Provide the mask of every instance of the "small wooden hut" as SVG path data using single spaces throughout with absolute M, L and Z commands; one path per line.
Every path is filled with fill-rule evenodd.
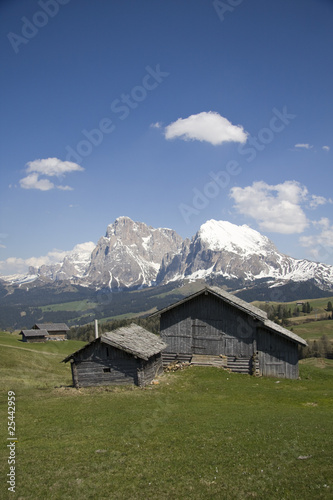
M 47 330 L 39 329 L 41 330 L 31 329 L 29 330 L 21 330 L 20 335 L 22 335 L 22 339 L 20 339 L 24 342 L 45 342 L 47 338 L 48 334 Z
M 63 362 L 71 361 L 73 383 L 76 388 L 80 387 L 119 384 L 132 384 L 143 386 L 149 383 L 159 374 L 163 371 L 161 352 L 166 346 L 158 336 L 133 323 L 131 325 L 103 334 L 99 337 L 82 348 L 66 357 Z
M 163 362 L 165 366 L 175 360 L 192 362 L 192 364 L 221 366 L 237 372 L 294 379 L 298 377 L 298 345 L 308 345 L 301 337 L 269 320 L 265 312 L 218 287 L 206 287 L 193 294 L 151 315 L 160 315 L 160 329 L 161 339 L 167 344 L 167 348 L 163 351 Z

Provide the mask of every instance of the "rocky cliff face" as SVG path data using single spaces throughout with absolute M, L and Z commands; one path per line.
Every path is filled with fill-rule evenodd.
M 124 288 L 151 285 L 155 282 L 162 260 L 165 254 L 173 255 L 177 253 L 182 243 L 182 239 L 174 230 L 162 228 L 155 229 L 140 222 L 135 222 L 127 217 L 121 217 L 108 226 L 105 236 L 100 239 L 91 256 L 91 261 L 84 280 L 95 286 L 105 286 L 111 288 Z

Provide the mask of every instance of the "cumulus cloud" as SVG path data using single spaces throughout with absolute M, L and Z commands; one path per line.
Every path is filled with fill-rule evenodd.
M 313 147 L 314 146 L 307 143 L 299 143 L 294 145 L 295 148 L 306 149 L 312 149 Z
M 219 145 L 225 142 L 233 142 L 246 143 L 248 135 L 240 125 L 236 126 L 231 123 L 228 119 L 215 112 L 210 111 L 208 112 L 202 112 L 184 119 L 180 118 L 176 121 L 168 125 L 165 129 L 165 138 L 168 140 L 176 138 L 179 138 L 183 140 L 195 140 L 207 142 L 213 145 Z
M 329 151 L 330 149 L 330 147 L 328 146 L 323 146 L 322 149 L 326 151 Z
M 151 128 L 155 128 L 160 129 L 162 126 L 161 122 L 154 122 L 156 123 L 152 123 L 150 126 Z
M 62 262 L 66 256 L 77 253 L 84 254 L 91 254 L 96 245 L 91 241 L 76 245 L 72 250 L 66 251 L 55 249 L 47 253 L 46 255 L 37 257 L 32 257 L 25 259 L 14 257 L 10 257 L 0 262 L 0 271 L 2 275 L 20 274 L 24 274 L 28 272 L 29 267 L 39 268 L 44 265 L 48 266 L 58 264 Z
M 37 159 L 26 164 L 26 176 L 19 180 L 21 188 L 26 189 L 35 189 L 43 191 L 48 191 L 56 188 L 62 190 L 73 190 L 70 186 L 60 184 L 56 184 L 45 177 L 56 177 L 61 180 L 67 174 L 78 171 L 84 171 L 84 168 L 73 162 L 59 160 L 58 158 L 49 158 L 45 159 Z
M 307 188 L 296 181 L 286 181 L 283 183 L 275 185 L 270 185 L 262 181 L 258 181 L 244 188 L 235 187 L 230 190 L 230 196 L 235 202 L 235 208 L 240 213 L 254 218 L 257 222 L 262 230 L 284 234 L 302 233 L 309 223 L 301 205 L 307 199 L 308 193 Z

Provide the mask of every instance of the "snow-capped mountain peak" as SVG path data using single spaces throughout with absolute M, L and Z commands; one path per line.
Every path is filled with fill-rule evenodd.
M 214 251 L 221 251 L 238 252 L 244 255 L 256 254 L 259 252 L 264 255 L 273 251 L 276 250 L 272 242 L 267 237 L 262 235 L 257 231 L 252 229 L 246 225 L 238 226 L 227 221 L 217 221 L 213 219 L 203 224 L 200 228 L 197 234 L 201 241 L 205 243 L 207 248 Z

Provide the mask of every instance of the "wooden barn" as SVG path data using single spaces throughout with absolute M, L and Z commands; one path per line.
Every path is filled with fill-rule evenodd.
M 70 330 L 68 326 L 64 323 L 47 323 L 45 324 L 35 324 L 32 328 L 35 330 L 40 330 L 47 331 L 47 339 L 45 340 L 67 340 L 67 332 Z
M 22 339 L 20 339 L 24 342 L 45 342 L 47 339 L 48 334 L 47 330 L 41 330 L 43 329 L 38 330 L 34 329 L 29 329 L 31 330 L 21 330 L 20 335 L 22 335 Z
M 66 362 L 71 361 L 73 383 L 76 388 L 80 387 L 118 384 L 132 384 L 143 386 L 149 383 L 159 374 L 163 371 L 161 352 L 166 346 L 158 336 L 133 323 L 129 326 L 120 328 L 102 335 L 79 350 L 68 356 L 62 361 Z
M 298 377 L 298 345 L 307 345 L 304 340 L 290 331 L 267 319 L 267 314 L 261 310 L 225 291 L 217 287 L 206 287 L 180 301 L 151 315 L 160 315 L 160 329 L 161 339 L 167 344 L 167 348 L 163 351 L 163 364 L 166 365 L 176 360 L 192 362 L 192 364 L 221 366 L 237 372 L 294 379 Z

